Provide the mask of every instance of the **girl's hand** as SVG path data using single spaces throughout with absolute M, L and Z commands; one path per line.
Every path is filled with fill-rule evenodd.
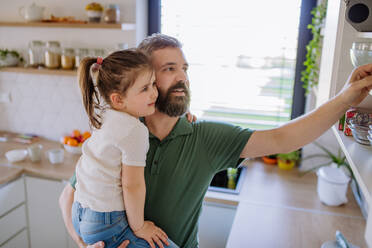
M 368 64 L 359 67 L 355 69 L 350 76 L 347 83 L 345 85 L 339 95 L 342 99 L 342 102 L 349 107 L 354 107 L 358 105 L 369 93 L 372 88 L 372 64 Z
M 147 241 L 151 247 L 151 248 L 155 248 L 155 246 L 154 241 L 160 248 L 164 248 L 163 243 L 167 245 L 169 245 L 168 241 L 168 237 L 165 232 L 158 227 L 152 222 L 150 221 L 144 221 L 144 225 L 138 230 L 133 233 L 138 237 L 143 239 Z
M 197 117 L 189 112 L 187 112 L 186 115 L 187 120 L 191 123 L 195 122 L 197 119 Z

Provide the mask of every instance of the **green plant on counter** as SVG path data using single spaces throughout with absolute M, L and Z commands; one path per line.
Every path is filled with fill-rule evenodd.
M 291 161 L 298 162 L 300 159 L 300 151 L 296 150 L 297 151 L 293 151 L 288 153 L 281 153 L 277 155 L 277 158 L 283 161 L 287 161 L 287 162 Z
M 326 15 L 327 7 L 327 0 L 323 0 L 322 3 L 315 7 L 311 12 L 313 16 L 312 23 L 306 27 L 311 30 L 313 37 L 312 39 L 306 47 L 307 53 L 305 63 L 304 61 L 305 69 L 301 73 L 301 80 L 303 83 L 303 87 L 306 91 L 307 95 L 314 86 L 318 85 L 319 73 L 319 64 L 321 55 L 322 47 L 322 41 L 321 30 L 323 26 L 323 22 Z
M 4 49 L 0 49 L 0 59 L 5 60 L 8 54 L 13 55 L 11 56 L 19 58 L 21 62 L 23 62 L 23 58 L 22 57 L 17 51 L 13 50 Z
M 339 149 L 337 154 L 332 153 L 332 152 L 323 146 L 316 142 L 312 143 L 324 151 L 324 154 L 316 154 L 310 155 L 302 159 L 304 160 L 319 157 L 327 158 L 330 160 L 325 163 L 316 166 L 304 172 L 303 174 L 305 174 L 311 171 L 315 171 L 320 168 L 324 166 L 329 166 L 333 163 L 337 165 L 337 168 L 344 167 L 346 168 L 351 178 L 355 180 L 354 175 L 349 164 L 347 163 L 346 158 L 344 155 L 342 155 L 341 149 Z

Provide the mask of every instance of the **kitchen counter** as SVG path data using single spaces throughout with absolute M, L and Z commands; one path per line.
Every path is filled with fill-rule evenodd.
M 316 186 L 316 176 L 313 172 L 300 177 L 298 170 L 284 171 L 279 169 L 275 166 L 265 165 L 258 160 L 245 161 L 246 170 L 243 184 L 239 195 L 208 191 L 205 200 L 210 202 L 214 202 L 237 206 L 236 214 L 226 248 L 251 247 L 319 247 L 323 242 L 334 239 L 335 231 L 339 230 L 353 243 L 362 247 L 366 247 L 364 240 L 365 221 L 349 189 L 348 195 L 349 203 L 339 207 L 329 207 L 322 204 L 317 197 Z M 52 165 L 43 153 L 41 162 L 33 163 L 28 159 L 12 164 L 8 162 L 4 155 L 6 151 L 14 149 L 25 149 L 29 145 L 13 142 L 0 142 L 0 184 L 12 181 L 24 173 L 28 175 L 57 180 L 68 180 L 72 175 L 79 156 L 66 152 L 63 164 Z M 49 149 L 63 147 L 57 142 L 41 139 L 38 143 L 42 145 L 44 153 Z
M 19 175 L 23 173 L 43 178 L 58 180 L 68 180 L 72 175 L 74 171 L 76 163 L 80 155 L 76 155 L 65 151 L 64 155 L 64 159 L 63 163 L 59 164 L 51 164 L 48 159 L 46 155 L 46 150 L 54 148 L 62 148 L 61 144 L 57 142 L 43 139 L 39 139 L 41 140 L 32 144 L 41 144 L 43 147 L 43 152 L 41 161 L 33 163 L 28 157 L 24 161 L 13 163 L 9 162 L 4 155 L 7 151 L 15 149 L 26 149 L 30 145 L 11 141 L 4 142 L 0 142 L 0 183 L 4 183 L 12 180 L 17 177 L 14 175 Z M 5 134 L 0 132 L 0 135 Z

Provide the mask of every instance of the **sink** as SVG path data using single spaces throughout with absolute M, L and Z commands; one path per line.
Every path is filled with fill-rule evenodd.
M 209 191 L 213 191 L 226 193 L 235 194 L 239 194 L 241 188 L 245 177 L 246 169 L 245 167 L 239 167 L 238 169 L 236 181 L 236 187 L 233 189 L 227 187 L 228 182 L 227 171 L 227 170 L 222 171 L 216 174 L 212 180 L 211 184 L 208 188 Z

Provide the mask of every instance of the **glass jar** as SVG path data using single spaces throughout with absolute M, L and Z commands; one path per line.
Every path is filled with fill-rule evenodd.
M 114 4 L 109 4 L 104 13 L 104 18 L 103 16 L 104 22 L 109 23 L 119 23 L 120 21 L 120 10 L 118 5 Z
M 46 43 L 45 56 L 45 66 L 50 69 L 56 69 L 60 67 L 61 61 L 61 54 L 60 43 L 57 41 L 49 41 Z
M 74 49 L 70 48 L 65 48 L 62 50 L 61 61 L 61 65 L 62 69 L 70 70 L 74 68 L 75 64 L 75 54 Z
M 82 59 L 89 56 L 89 50 L 85 48 L 78 48 L 80 49 L 76 49 L 75 54 L 75 68 L 78 68 L 80 63 Z
M 43 66 L 44 64 L 44 58 L 43 54 L 45 46 L 45 43 L 41 41 L 37 40 L 34 40 L 30 42 L 28 48 L 28 65 L 32 67 L 36 67 Z

